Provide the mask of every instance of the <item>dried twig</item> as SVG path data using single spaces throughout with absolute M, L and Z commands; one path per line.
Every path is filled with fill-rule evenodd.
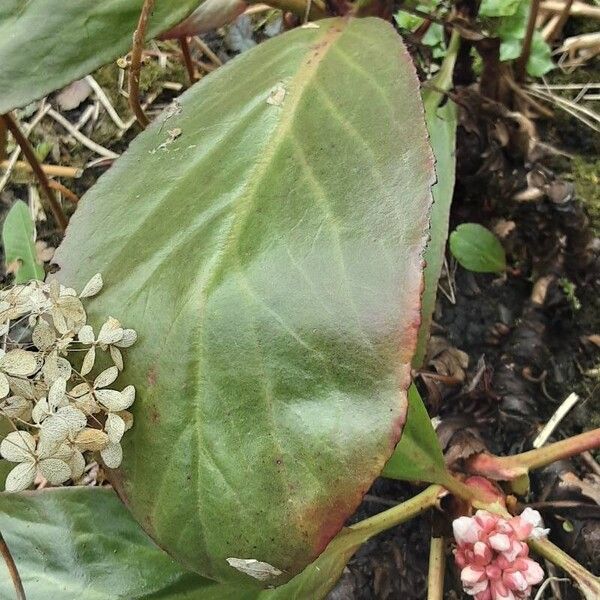
M 140 75 L 142 54 L 147 27 L 149 17 L 154 5 L 154 0 L 144 0 L 144 2 L 136 30 L 133 36 L 133 45 L 131 53 L 131 63 L 129 71 L 128 82 L 129 104 L 140 126 L 145 129 L 149 123 L 149 121 L 141 106 L 139 96 L 139 81 Z
M 561 33 L 564 26 L 570 15 L 570 11 L 574 0 L 566 0 L 562 12 L 558 13 L 554 19 L 551 19 L 549 28 L 545 33 L 544 37 L 549 43 L 555 40 Z
M 539 448 L 544 445 L 562 420 L 575 405 L 579 400 L 579 396 L 572 392 L 561 404 L 539 434 L 535 439 L 532 444 L 534 448 Z
M 41 167 L 34 150 L 25 136 L 24 136 L 16 122 L 10 114 L 5 114 L 0 118 L 5 121 L 6 126 L 13 136 L 28 161 L 46 196 L 55 219 L 61 230 L 65 232 L 68 221 L 54 193 L 49 184 L 48 178 Z
M 526 32 L 522 48 L 521 54 L 517 61 L 515 68 L 515 77 L 517 81 L 523 81 L 525 78 L 527 64 L 530 56 L 532 41 L 540 5 L 540 0 L 532 0 Z
M 21 578 L 11 553 L 0 531 L 0 553 L 5 562 L 15 589 L 16 600 L 26 600 L 26 597 Z
M 191 85 L 198 80 L 197 76 L 196 76 L 194 63 L 191 55 L 189 43 L 188 38 L 184 36 L 179 39 L 179 42 L 184 62 L 187 72 L 190 83 Z
M 222 62 L 219 58 L 202 39 L 198 36 L 194 36 L 192 39 L 193 43 L 199 48 L 202 53 L 210 59 L 216 67 L 222 66 Z
M 83 174 L 83 170 L 84 169 L 66 166 L 42 164 L 40 166 L 47 175 L 52 176 L 71 178 L 79 178 Z M 29 172 L 33 171 L 31 167 L 26 161 L 17 161 L 13 163 L 9 160 L 4 160 L 0 162 L 0 169 L 15 168 L 13 169 Z
M 79 201 L 79 197 L 72 191 L 62 184 L 54 180 L 49 180 L 49 184 L 51 188 L 61 193 L 61 194 L 76 205 Z
M 80 132 L 75 126 L 59 113 L 53 109 L 48 110 L 48 115 L 62 126 L 76 139 L 85 146 L 98 154 L 107 158 L 115 159 L 119 157 L 119 155 L 98 144 Z
M 17 144 L 17 146 L 12 153 L 5 168 L 6 170 L 0 181 L 0 191 L 4 188 L 8 181 L 21 153 L 21 149 Z M 51 107 L 43 100 L 38 111 L 31 121 L 25 126 L 23 134 L 27 138 L 33 130 L 45 115 Z
M 600 7 L 577 0 L 570 6 L 569 14 L 572 16 L 582 16 L 600 19 Z M 542 9 L 549 12 L 562 13 L 565 5 L 563 0 L 545 0 L 541 5 Z
M 85 79 L 92 89 L 100 102 L 104 107 L 110 117 L 117 126 L 117 127 L 121 129 L 125 128 L 125 124 L 116 111 L 103 89 L 91 75 L 87 75 Z

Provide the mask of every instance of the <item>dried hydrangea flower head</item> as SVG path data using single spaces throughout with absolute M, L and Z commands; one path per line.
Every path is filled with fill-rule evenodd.
M 542 529 L 541 515 L 536 511 L 526 507 L 521 515 L 507 519 L 480 509 L 473 517 L 461 517 L 453 521 L 454 536 L 458 546 L 455 552 L 456 563 L 461 569 L 461 580 L 466 593 L 478 600 L 519 600 L 529 598 L 533 587 L 542 581 L 544 574 L 539 564 L 529 557 L 528 538 L 538 538 L 546 535 L 549 530 Z
M 2 341 L 0 352 L 0 415 L 8 419 L 15 429 L 0 442 L 0 455 L 8 461 L 18 463 L 7 476 L 6 491 L 20 491 L 30 486 L 38 475 L 54 486 L 81 478 L 87 461 L 93 461 L 93 453 L 98 452 L 107 468 L 117 468 L 122 460 L 121 438 L 133 423 L 133 416 L 128 410 L 135 399 L 135 389 L 130 385 L 119 391 L 114 385 L 124 367 L 122 350 L 135 343 L 137 336 L 134 330 L 123 328 L 117 319 L 111 317 L 101 326 L 97 338 L 88 322 L 82 300 L 100 293 L 103 285 L 102 277 L 98 273 L 86 285 L 80 294 L 54 281 L 46 283 L 35 281 L 0 291 L 0 334 Z M 107 353 L 115 364 L 88 378 L 96 366 L 97 350 Z M 78 360 L 82 355 L 84 360 L 77 371 Z

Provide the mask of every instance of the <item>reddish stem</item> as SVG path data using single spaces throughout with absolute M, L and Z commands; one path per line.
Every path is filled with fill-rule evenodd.
M 187 72 L 190 83 L 191 84 L 195 83 L 198 79 L 195 74 L 195 68 L 193 60 L 191 54 L 190 47 L 188 42 L 188 38 L 184 36 L 179 39 L 181 49 L 184 62 Z
M 0 554 L 5 562 L 14 587 L 17 600 L 26 600 L 26 597 L 21 578 L 9 548 L 0 532 Z
M 12 135 L 24 154 L 41 186 L 44 193 L 48 200 L 50 208 L 58 225 L 63 232 L 65 231 L 68 223 L 67 218 L 64 213 L 50 186 L 48 178 L 40 164 L 34 151 L 31 145 L 20 129 L 16 122 L 11 115 L 7 113 L 0 118 Z
M 526 474 L 529 470 L 543 467 L 559 460 L 569 458 L 589 450 L 600 448 L 600 428 L 598 428 L 570 438 L 533 450 L 513 456 L 500 457 L 485 453 L 475 455 L 467 461 L 468 472 L 497 480 L 511 480 Z
M 139 95 L 139 83 L 142 55 L 147 27 L 149 17 L 154 5 L 154 0 L 144 0 L 144 2 L 136 30 L 133 35 L 133 45 L 131 55 L 131 62 L 129 71 L 128 82 L 129 104 L 140 126 L 145 129 L 149 123 L 149 121 L 141 106 Z

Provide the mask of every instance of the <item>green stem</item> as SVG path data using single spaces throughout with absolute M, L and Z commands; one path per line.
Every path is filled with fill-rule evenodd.
M 575 560 L 563 551 L 546 539 L 541 539 L 537 540 L 529 540 L 528 543 L 531 549 L 541 556 L 551 561 L 551 562 L 565 571 L 576 581 L 585 597 L 589 600 L 597 600 L 600 596 L 600 579 L 591 573 Z
M 431 80 L 428 84 L 425 84 L 424 97 L 424 102 L 428 105 L 437 108 L 440 104 L 445 94 L 452 86 L 454 69 L 460 47 L 461 36 L 457 30 L 453 30 L 451 35 L 446 54 L 439 71 Z
M 359 522 L 349 527 L 350 531 L 361 532 L 365 534 L 365 540 L 381 532 L 415 517 L 435 505 L 439 496 L 444 491 L 441 485 L 431 485 L 422 492 L 410 499 L 392 508 Z
M 445 559 L 444 544 L 444 537 L 431 537 L 430 550 L 428 573 L 428 591 L 427 600 L 443 600 L 444 592 Z
M 256 3 L 267 4 L 273 8 L 288 12 L 291 12 L 302 18 L 306 15 L 309 1 L 310 3 L 310 9 L 308 15 L 310 20 L 316 20 L 328 17 L 329 15 L 323 0 L 245 0 L 249 4 L 258 4 Z

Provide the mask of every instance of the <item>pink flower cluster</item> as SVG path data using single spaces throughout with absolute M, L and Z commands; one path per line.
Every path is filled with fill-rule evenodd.
M 455 552 L 456 563 L 461 569 L 461 578 L 465 592 L 479 600 L 522 600 L 530 597 L 532 586 L 542 582 L 544 574 L 538 563 L 528 557 L 529 549 L 525 539 L 543 537 L 548 531 L 541 528 L 541 515 L 536 511 L 526 507 L 521 515 L 506 519 L 483 510 L 478 510 L 474 517 L 461 517 L 453 521 L 454 536 L 458 546 Z

